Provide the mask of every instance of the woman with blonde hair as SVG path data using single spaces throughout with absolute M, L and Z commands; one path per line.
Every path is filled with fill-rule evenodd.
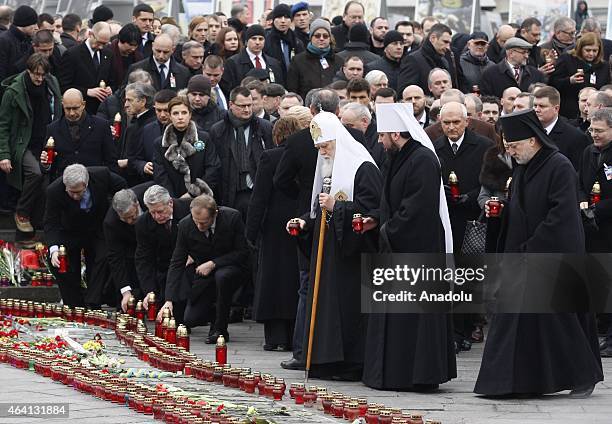
M 268 351 L 291 351 L 298 298 L 299 278 L 295 243 L 285 230 L 285 224 L 297 213 L 297 201 L 291 198 L 274 188 L 273 179 L 278 164 L 284 151 L 284 141 L 302 128 L 297 118 L 284 116 L 275 122 L 273 130 L 273 140 L 276 147 L 262 152 L 256 175 L 246 222 L 246 237 L 250 244 L 257 247 L 258 255 L 258 264 L 253 305 L 253 316 L 256 321 L 264 323 L 265 341 L 262 349 Z
M 550 75 L 549 84 L 557 89 L 561 96 L 561 104 L 559 113 L 569 119 L 574 119 L 579 117 L 578 99 L 580 90 L 586 87 L 593 87 L 598 89 L 610 82 L 608 63 L 604 58 L 602 40 L 596 33 L 586 33 L 579 38 L 574 49 L 562 54 L 555 65 L 555 71 Z

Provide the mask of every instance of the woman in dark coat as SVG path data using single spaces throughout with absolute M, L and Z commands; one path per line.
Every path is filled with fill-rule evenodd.
M 257 170 L 246 222 L 246 235 L 249 243 L 258 249 L 258 264 L 253 305 L 253 318 L 259 322 L 263 322 L 265 338 L 264 350 L 274 350 L 291 351 L 298 296 L 299 280 L 295 243 L 285 230 L 286 223 L 297 213 L 297 201 L 286 196 L 273 188 L 273 178 L 276 168 L 285 149 L 283 145 L 287 137 L 301 129 L 296 118 L 286 117 L 276 121 L 273 131 L 273 140 L 277 147 L 263 152 Z
M 576 119 L 579 115 L 578 99 L 580 90 L 585 87 L 594 87 L 598 89 L 610 82 L 608 63 L 604 58 L 602 40 L 594 33 L 586 33 L 578 40 L 575 48 L 559 57 L 555 66 L 555 71 L 550 75 L 549 85 L 557 88 L 561 95 L 561 101 L 560 114 L 569 119 Z M 578 69 L 582 69 L 582 73 L 578 73 Z
M 242 43 L 236 30 L 232 27 L 223 27 L 219 32 L 216 39 L 217 41 L 210 46 L 206 51 L 205 56 L 214 55 L 220 56 L 224 62 L 230 57 L 238 53 L 242 48 Z
M 221 165 L 214 145 L 206 132 L 199 130 L 192 118 L 191 108 L 186 98 L 176 97 L 170 101 L 168 106 L 171 122 L 166 128 L 162 136 L 156 140 L 154 163 L 154 179 L 156 183 L 166 188 L 173 198 L 186 197 L 196 197 L 202 194 L 208 194 L 211 189 L 214 195 L 219 182 Z
M 289 68 L 288 73 L 286 87 L 288 91 L 297 93 L 304 98 L 309 91 L 316 88 L 321 88 L 332 83 L 336 74 L 342 67 L 343 63 L 342 59 L 335 55 L 333 48 L 330 24 L 326 21 L 322 19 L 317 19 L 311 24 L 310 31 L 310 41 L 305 51 L 296 55 L 293 60 Z

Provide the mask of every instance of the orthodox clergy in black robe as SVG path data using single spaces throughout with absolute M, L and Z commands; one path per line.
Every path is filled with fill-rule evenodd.
M 474 393 L 492 396 L 505 395 L 544 394 L 567 390 L 581 391 L 603 380 L 593 316 L 581 313 L 531 314 L 495 314 L 492 320 Z M 503 211 L 499 251 L 513 253 L 584 253 L 584 233 L 578 207 L 577 178 L 571 162 L 559 152 L 544 131 L 532 109 L 515 113 L 501 118 L 505 139 L 510 142 L 535 138 L 543 147 L 527 162 L 514 168 L 510 199 Z M 508 149 L 515 159 L 516 150 Z
M 454 348 L 452 320 L 448 314 L 390 314 L 374 313 L 369 315 L 364 370 L 362 381 L 369 387 L 387 390 L 430 390 L 456 377 L 456 361 Z M 386 174 L 379 211 L 372 216 L 381 226 L 381 252 L 410 253 L 445 253 L 445 230 L 439 213 L 441 196 L 441 177 L 440 164 L 434 152 L 416 140 L 403 138 L 409 134 L 402 133 L 401 138 L 406 143 L 393 152 L 388 149 L 390 159 Z M 411 105 L 407 104 L 378 105 L 377 115 L 391 118 L 390 125 L 384 118 L 379 121 L 379 132 L 390 132 L 394 129 L 407 131 L 409 127 L 402 123 L 411 117 L 415 125 L 420 126 L 413 116 Z M 441 254 L 442 267 L 445 261 Z M 449 236 L 449 244 L 453 243 Z
M 361 252 L 376 252 L 376 233 L 361 235 L 352 231 L 352 219 L 355 212 L 366 216 L 379 206 L 382 187 L 382 176 L 365 147 L 353 139 L 333 113 L 321 112 L 313 118 L 310 129 L 316 146 L 325 141 L 336 140 L 335 153 L 331 178 L 332 182 L 330 195 L 336 199 L 332 211 L 328 216 L 324 245 L 318 296 L 317 312 L 312 349 L 311 377 L 359 380 L 362 374 L 366 325 L 366 317 L 361 313 L 360 286 Z M 324 175 L 321 169 L 321 153 L 319 153 L 312 198 L 314 202 L 310 215 L 305 215 L 305 230 L 313 236 L 309 289 L 307 301 L 304 346 L 307 349 L 313 297 L 317 252 L 322 213 L 318 201 Z

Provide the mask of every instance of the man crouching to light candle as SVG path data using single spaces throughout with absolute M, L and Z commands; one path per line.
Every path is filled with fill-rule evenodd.
M 176 244 L 168 272 L 165 295 L 166 303 L 187 300 L 184 316 L 185 325 L 191 328 L 211 320 L 211 328 L 206 343 L 215 344 L 220 335 L 224 337 L 225 342 L 229 342 L 228 324 L 231 302 L 234 292 L 249 275 L 249 253 L 240 212 L 229 207 L 218 207 L 212 195 L 204 194 L 192 199 L 190 206 L 191 214 L 182 219 L 178 226 L 178 232 Z M 192 257 L 193 263 L 186 267 L 187 258 Z
M 306 350 L 306 369 L 311 372 L 312 377 L 348 380 L 360 380 L 362 371 L 365 337 L 365 320 L 360 311 L 360 253 L 375 251 L 376 233 L 364 235 L 353 231 L 352 222 L 354 214 L 366 215 L 378 207 L 382 183 L 382 177 L 374 161 L 364 146 L 355 140 L 334 113 L 320 112 L 311 121 L 310 130 L 318 155 L 311 200 L 311 212 L 298 219 L 303 235 L 312 235 L 311 278 L 306 305 L 306 321 L 304 338 Z

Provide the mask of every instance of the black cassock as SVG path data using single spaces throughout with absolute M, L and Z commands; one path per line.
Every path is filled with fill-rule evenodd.
M 448 314 L 371 314 L 368 318 L 368 326 L 363 381 L 367 386 L 379 389 L 394 390 L 418 389 L 418 385 L 437 385 L 456 377 L 456 361 L 454 349 L 452 320 Z M 438 213 L 439 205 L 440 165 L 434 153 L 416 141 L 409 141 L 392 159 L 386 176 L 379 214 L 374 216 L 381 224 L 381 239 L 387 238 L 390 246 L 381 246 L 381 250 L 402 253 L 441 253 L 445 251 L 444 230 Z
M 580 313 L 526 314 L 501 314 L 493 315 L 480 369 L 474 392 L 485 395 L 540 394 L 550 393 L 592 385 L 603 379 L 593 315 Z M 516 167 L 513 174 L 511 199 L 504 209 L 499 251 L 513 253 L 574 253 L 579 254 L 584 252 L 584 233 L 578 208 L 577 177 L 570 161 L 559 152 L 543 147 L 528 164 Z
M 312 349 L 311 376 L 323 378 L 338 377 L 344 379 L 358 380 L 361 376 L 364 354 L 364 347 L 367 318 L 361 313 L 360 294 L 360 284 L 361 252 L 376 252 L 376 234 L 371 232 L 363 235 L 352 232 L 352 218 L 355 213 L 368 215 L 379 206 L 382 187 L 382 177 L 377 167 L 372 162 L 364 162 L 357 170 L 354 182 L 353 201 L 336 201 L 333 213 L 325 234 L 325 240 L 318 297 L 317 315 Z M 310 323 L 321 213 L 319 209 L 316 219 L 311 219 L 309 214 L 305 216 L 307 227 L 313 238 L 311 258 L 310 280 L 307 304 L 304 340 L 304 346 L 308 347 L 308 335 Z

